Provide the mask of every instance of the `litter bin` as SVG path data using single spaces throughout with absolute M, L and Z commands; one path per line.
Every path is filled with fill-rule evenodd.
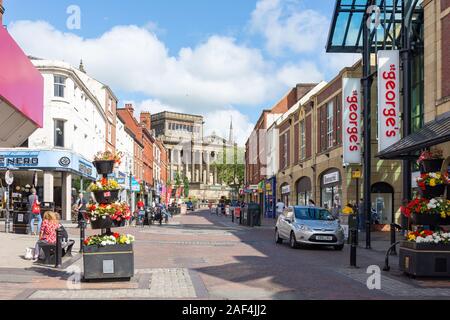
M 16 234 L 28 234 L 30 229 L 31 213 L 27 211 L 14 211 L 13 214 L 13 232 Z
M 261 226 L 260 216 L 261 214 L 261 209 L 259 204 L 254 203 L 250 203 L 248 206 L 248 223 L 247 225 L 252 227 L 257 226 Z

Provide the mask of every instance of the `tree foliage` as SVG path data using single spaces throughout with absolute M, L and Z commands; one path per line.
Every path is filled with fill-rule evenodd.
M 230 186 L 239 187 L 243 186 L 244 182 L 245 162 L 245 150 L 236 146 L 232 148 L 224 148 L 222 153 L 218 155 L 218 159 L 212 164 L 213 169 L 217 167 L 218 176 L 226 185 Z

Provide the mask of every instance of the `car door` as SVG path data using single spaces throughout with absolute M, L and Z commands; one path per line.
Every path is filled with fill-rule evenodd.
M 279 219 L 280 219 L 279 226 L 280 224 L 279 232 L 280 236 L 284 239 L 288 239 L 290 234 L 290 224 L 287 220 L 287 217 L 284 211 L 280 216 Z

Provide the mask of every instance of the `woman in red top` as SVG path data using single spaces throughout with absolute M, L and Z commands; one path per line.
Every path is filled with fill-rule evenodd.
M 56 236 L 56 231 L 60 225 L 57 213 L 53 212 L 46 212 L 44 215 L 44 219 L 40 231 L 39 240 L 36 244 L 35 249 L 34 259 L 37 260 L 40 255 L 40 244 L 55 244 L 57 235 Z

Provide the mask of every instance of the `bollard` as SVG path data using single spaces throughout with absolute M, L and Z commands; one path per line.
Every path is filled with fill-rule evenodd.
M 55 262 L 55 268 L 61 268 L 62 262 L 62 249 L 61 245 L 62 237 L 62 230 L 58 228 L 56 231 L 56 243 Z
M 351 243 L 350 260 L 350 264 L 352 267 L 356 267 L 356 257 L 357 245 L 356 241 L 357 231 L 356 229 L 352 229 L 351 232 Z
M 393 245 L 393 247 L 390 254 L 393 255 L 397 255 L 396 249 L 396 245 L 393 244 L 395 244 L 396 242 L 396 225 L 395 223 L 391 223 L 390 227 L 391 237 L 391 247 Z
M 83 219 L 81 220 L 80 231 L 80 247 L 79 252 L 81 253 L 83 251 L 83 247 L 85 236 L 86 221 Z

